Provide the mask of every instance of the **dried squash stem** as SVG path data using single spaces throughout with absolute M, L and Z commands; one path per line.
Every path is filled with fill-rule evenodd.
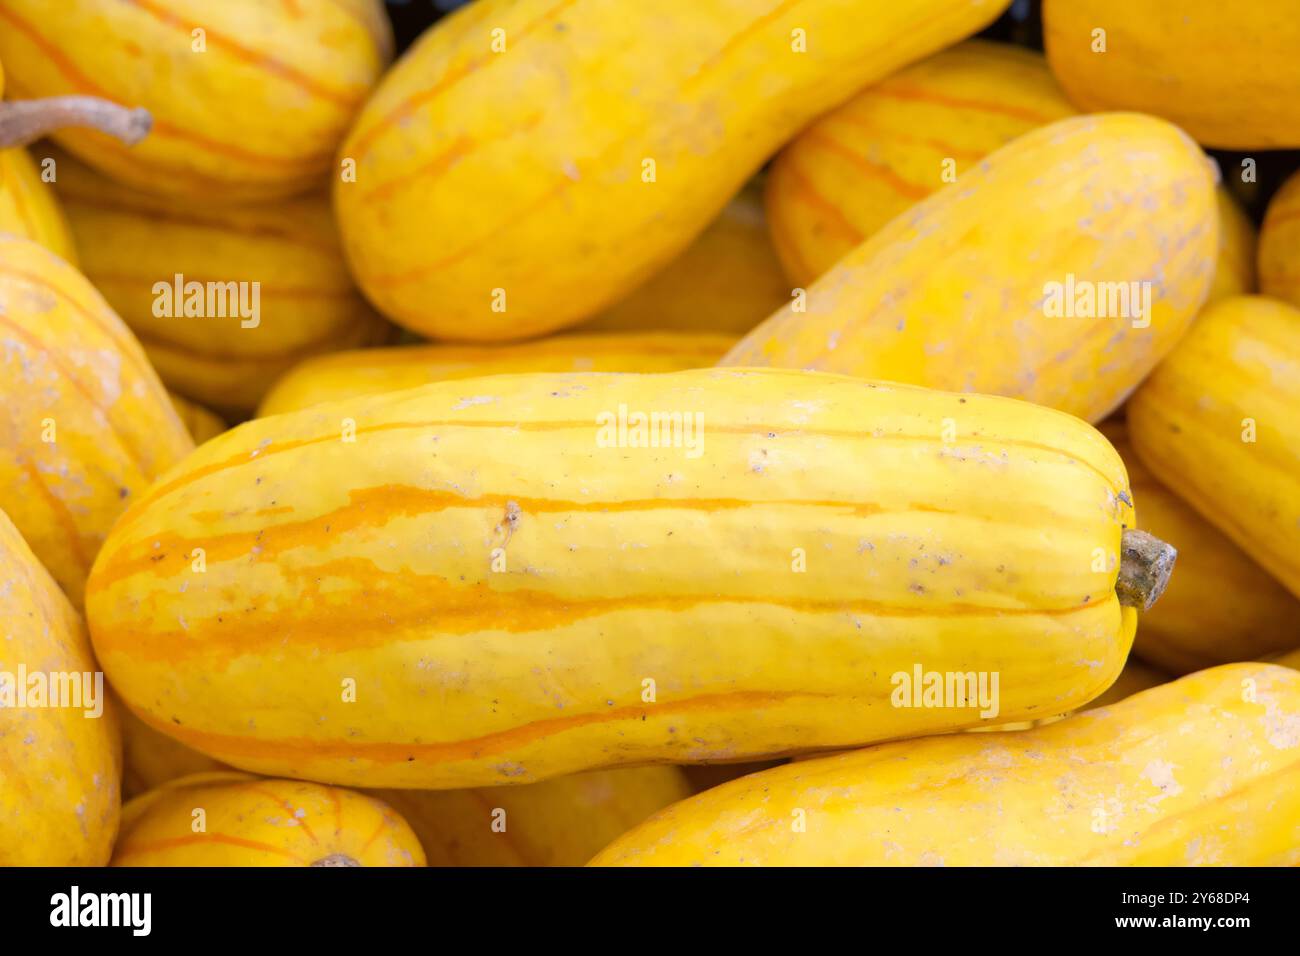
M 1164 592 L 1172 575 L 1177 553 L 1173 546 L 1143 531 L 1129 528 L 1122 533 L 1120 568 L 1115 588 L 1122 605 L 1149 611 Z
M 147 135 L 152 125 L 152 115 L 143 108 L 130 109 L 107 100 L 96 97 L 75 95 L 0 103 L 0 149 L 24 146 L 56 130 L 67 127 L 82 127 L 94 129 L 117 138 L 129 146 L 137 143 Z

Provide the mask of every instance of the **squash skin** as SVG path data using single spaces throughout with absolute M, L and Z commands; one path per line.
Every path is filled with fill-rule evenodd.
M 1030 730 L 999 734 L 959 734 L 892 743 L 812 761 L 803 761 L 739 780 L 666 809 L 598 854 L 591 865 L 909 866 L 1076 865 L 1145 866 L 1220 865 L 1296 865 L 1300 856 L 1294 837 L 1300 814 L 1300 673 L 1269 664 L 1231 664 L 1190 675 L 1114 704 Z M 806 830 L 794 832 L 795 810 L 805 811 Z
M 757 178 L 746 185 L 692 243 L 660 272 L 593 320 L 583 323 L 579 331 L 651 331 L 712 332 L 738 335 L 746 333 L 793 294 L 774 248 L 763 207 L 763 191 Z
M 653 766 L 569 775 L 526 786 L 439 791 L 385 790 L 375 795 L 401 813 L 421 840 L 430 866 L 581 866 L 618 836 L 663 808 L 693 794 L 681 767 Z M 494 814 L 506 825 L 503 833 L 493 830 Z
M 1290 176 L 1270 200 L 1261 229 L 1258 253 L 1258 262 L 1261 292 L 1300 308 L 1300 172 Z
M 227 430 L 229 426 L 219 416 L 207 409 L 181 396 L 169 392 L 169 398 L 177 414 L 197 446 Z
M 1294 411 L 1300 406 L 1300 309 L 1263 296 L 1245 296 L 1216 302 L 1200 316 L 1188 335 L 1133 396 L 1127 411 L 1131 440 L 1140 458 L 1156 477 L 1238 545 L 1294 595 L 1300 597 L 1300 423 Z M 1255 422 L 1256 442 L 1244 442 L 1248 418 Z
M 121 833 L 110 865 L 130 867 L 275 867 L 339 865 L 394 867 L 425 866 L 424 853 L 411 827 L 394 810 L 369 795 L 303 781 L 263 779 L 235 771 L 192 774 L 136 797 L 123 807 Z M 195 832 L 193 812 L 198 807 L 206 813 L 203 832 Z M 324 863 L 345 856 L 351 863 Z
M 787 305 L 740 341 L 720 365 L 807 368 L 958 391 L 975 391 L 1024 399 L 1098 422 L 1115 408 L 1182 336 L 1206 297 L 1214 275 L 1218 233 L 1212 165 L 1189 138 L 1165 122 L 1129 113 L 1074 117 L 1036 129 L 994 153 L 951 186 L 916 204 L 843 258 L 807 289 L 806 312 Z M 1053 318 L 1047 315 L 1047 282 L 1065 283 L 1070 275 L 1091 283 L 1151 281 L 1151 313 L 1145 329 L 1125 317 Z M 1004 213 L 1006 209 L 1033 209 L 1030 217 Z M 1016 250 L 1035 249 L 1028 263 Z
M 1077 113 L 1053 77 L 1042 54 L 1007 44 L 971 39 L 909 67 L 868 88 L 812 124 L 778 154 L 767 179 L 765 200 L 776 246 L 786 273 L 796 286 L 805 287 L 887 223 L 944 185 L 940 178 L 945 160 L 955 160 L 959 175 L 1002 146 L 1036 128 Z M 1209 299 L 1254 292 L 1255 231 L 1252 222 L 1224 187 L 1218 190 L 1220 252 Z
M 290 5 L 259 0 L 166 0 L 134 0 L 65 0 L 54 23 L 46 0 L 0 0 L 0 56 L 8 69 L 11 89 L 24 99 L 81 93 L 148 109 L 155 119 L 149 137 L 131 149 L 100 134 L 70 129 L 54 134 L 59 143 L 112 178 L 144 190 L 208 200 L 255 199 L 288 196 L 325 185 L 337 145 L 391 56 L 391 31 L 379 0 L 364 0 Z M 193 53 L 191 30 L 206 29 L 206 53 Z
M 1267 655 L 1300 643 L 1300 602 L 1226 536 L 1153 476 L 1130 444 L 1127 426 L 1121 421 L 1109 421 L 1100 429 L 1124 459 L 1138 511 L 1137 526 L 1174 545 L 1179 551 L 1176 571 L 1157 605 L 1142 615 L 1133 652 L 1176 675 L 1235 661 L 1264 659 Z
M 0 149 L 0 231 L 29 239 L 47 248 L 72 265 L 77 265 L 77 254 L 66 219 L 59 205 L 52 187 L 42 182 L 37 165 L 25 148 Z
M 388 341 L 394 330 L 368 306 L 348 275 L 327 200 L 323 194 L 245 206 L 154 197 L 111 182 L 65 154 L 58 158 L 58 192 L 82 255 L 83 271 L 140 339 L 164 383 L 183 396 L 235 415 L 253 410 L 273 379 L 310 355 Z M 257 326 L 245 328 L 240 317 L 156 316 L 156 282 L 172 283 L 179 273 L 187 281 L 260 282 L 260 315 Z
M 91 576 L 88 606 L 95 649 L 116 689 L 141 718 L 212 757 L 248 770 L 369 786 L 439 789 L 528 782 L 582 770 L 641 763 L 734 761 L 977 725 L 979 710 L 891 708 L 889 675 L 924 658 L 927 668 L 1000 671 L 1003 722 L 1070 710 L 1106 689 L 1124 664 L 1137 615 L 1114 595 L 1121 530 L 1132 523 L 1124 466 L 1109 444 L 1087 424 L 1048 409 L 986 396 L 963 396 L 797 371 L 711 369 L 654 375 L 536 374 L 443 383 L 251 421 L 202 446 L 118 523 Z M 596 416 L 618 408 L 695 410 L 707 420 L 709 452 L 689 459 L 685 448 L 599 448 Z M 844 474 L 871 475 L 869 489 L 844 495 Z M 815 571 L 796 573 L 794 548 L 805 548 Z M 340 681 L 351 679 L 360 704 L 341 702 Z M 657 702 L 642 702 L 643 679 L 656 679 Z M 355 422 L 357 442 L 340 441 L 343 417 Z M 205 547 L 206 571 L 193 573 L 193 548 Z M 501 546 L 506 570 L 492 572 L 492 549 Z M 1046 520 L 1059 530 L 1048 542 L 1036 529 Z M 946 418 L 956 424 L 951 445 L 942 441 Z M 720 567 L 719 550 L 746 560 Z M 544 476 L 521 462 L 548 462 Z
M 1300 104 L 1294 92 L 1300 88 L 1300 21 L 1290 0 L 1260 0 L 1247 4 L 1225 4 L 1216 0 L 1181 0 L 1176 4 L 1145 4 L 1139 11 L 1124 0 L 1043 0 L 1044 44 L 1053 72 L 1072 100 L 1084 110 L 1132 110 L 1165 117 L 1207 146 L 1236 150 L 1300 148 Z M 1092 31 L 1098 27 L 1107 30 L 1107 52 L 1092 53 Z
M 118 827 L 120 778 L 122 769 L 121 740 L 114 701 L 106 700 L 100 718 L 85 717 L 84 710 L 64 707 L 0 706 L 0 866 L 102 866 L 107 863 Z M 0 612 L 5 638 L 0 644 L 0 669 L 15 681 L 21 664 L 32 674 L 84 673 L 98 671 L 81 618 L 6 515 L 0 514 Z
M 117 711 L 121 719 L 123 755 L 122 793 L 124 799 L 129 799 L 173 780 L 193 774 L 232 770 L 228 766 L 199 753 L 146 724 L 119 703 Z
M 349 260 L 363 290 L 381 311 L 406 328 L 431 337 L 467 341 L 496 341 L 534 336 L 589 319 L 630 293 L 685 249 L 766 159 L 810 119 L 894 69 L 983 28 L 1007 5 L 1007 0 L 902 0 L 863 16 L 860 6 L 838 0 L 680 0 L 654 5 L 598 0 L 482 0 L 452 13 L 426 32 L 383 79 L 339 151 L 356 163 L 356 181 L 335 183 L 335 202 Z M 506 50 L 491 52 L 492 31 L 504 30 Z M 807 52 L 794 52 L 795 29 L 806 30 Z M 646 158 L 655 161 L 655 181 L 642 181 Z
M 0 397 L 7 411 L 0 426 L 0 488 L 7 489 L 3 506 L 39 558 L 77 607 L 81 606 L 85 576 L 103 538 L 131 498 L 194 447 L 140 347 L 124 324 L 80 273 L 35 242 L 0 233 L 0 329 L 9 345 L 0 356 Z
M 721 334 L 653 333 L 574 334 L 503 346 L 416 345 L 335 353 L 310 359 L 294 367 L 274 384 L 259 407 L 260 416 L 300 410 L 317 404 L 414 387 L 439 381 L 528 372 L 661 372 L 710 367 L 737 342 L 735 337 Z

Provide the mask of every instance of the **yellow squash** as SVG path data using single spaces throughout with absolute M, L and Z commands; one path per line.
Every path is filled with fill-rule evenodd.
M 689 247 L 659 273 L 595 319 L 582 325 L 582 331 L 650 331 L 719 332 L 739 335 L 748 331 L 791 296 L 791 289 L 774 250 L 762 204 L 762 191 L 755 179 L 743 189 Z
M 124 324 L 80 273 L 40 245 L 14 236 L 0 234 L 0 333 L 6 346 L 0 353 L 0 487 L 0 504 L 75 605 L 80 606 L 85 576 L 106 533 L 133 496 L 194 447 L 141 348 Z
M 792 371 L 711 369 L 660 374 L 529 374 L 447 382 L 251 421 L 200 447 L 118 522 L 89 582 L 89 617 L 97 653 L 116 689 L 141 717 L 182 742 L 242 769 L 373 787 L 447 788 L 519 783 L 621 764 L 741 760 L 1059 713 L 1081 705 L 1112 684 L 1128 652 L 1137 615 L 1132 607 L 1159 593 L 1159 573 L 1144 585 L 1133 572 L 1164 569 L 1168 555 L 1131 561 L 1131 501 L 1121 460 L 1101 435 L 1076 418 L 1025 403 Z M 972 700 L 938 708 L 892 706 L 898 673 L 946 671 L 1001 674 L 996 715 Z M 654 444 L 638 415 L 658 415 Z
M 1106 691 L 1079 710 L 1088 710 L 1109 705 L 1124 699 L 1138 692 L 1172 680 L 1173 676 L 1130 655 L 1119 675 Z M 1071 714 L 1065 713 L 1033 720 L 983 727 L 969 728 L 969 732 L 997 732 L 1026 730 L 1064 719 Z M 1154 609 L 1143 617 L 1138 635 L 1147 628 L 1147 618 L 1154 613 Z M 1182 575 L 1182 565 L 1186 557 L 1180 551 L 1178 573 Z
M 123 749 L 122 793 L 124 798 L 130 798 L 175 779 L 195 773 L 229 770 L 228 766 L 199 753 L 146 724 L 119 703 L 117 711 L 121 718 Z
M 307 356 L 386 340 L 392 328 L 374 313 L 349 279 L 326 196 L 318 195 L 245 206 L 154 197 L 111 182 L 66 156 L 59 157 L 58 191 L 81 253 L 83 272 L 134 330 L 164 381 L 178 393 L 212 407 L 235 412 L 251 411 L 273 379 Z
M 1300 410 L 1300 309 L 1274 299 L 1253 296 L 1232 298 L 1215 303 L 1200 316 L 1186 338 L 1139 389 L 1127 407 L 1132 444 L 1153 475 L 1221 531 L 1294 594 L 1300 598 Z
M 693 793 L 680 767 L 659 766 L 575 774 L 525 786 L 438 791 L 390 790 L 375 794 L 403 815 L 418 836 L 431 866 L 581 866 L 608 843 L 663 808 Z
M 1252 0 L 1248 3 L 1225 3 L 1221 0 L 1184 0 L 1135 4 L 1128 0 L 1043 0 L 1044 43 L 1053 72 L 1074 102 L 1084 110 L 1134 110 L 1168 118 L 1206 146 L 1240 150 L 1300 147 L 1300 56 L 1300 20 L 1293 0 Z
M 339 0 L 306 3 L 257 0 L 64 0 L 54 9 L 47 0 L 0 0 L 0 55 L 9 71 L 11 92 L 23 97 L 89 95 L 147 108 L 154 118 L 150 137 L 132 151 L 98 133 L 68 129 L 54 133 L 60 143 L 113 178 L 152 192 L 185 195 L 207 201 L 289 195 L 324 186 L 332 169 L 336 147 L 391 56 L 391 31 L 380 0 Z
M 13 234 L 39 243 L 73 265 L 77 263 L 76 252 L 66 219 L 56 199 L 53 187 L 43 182 L 38 167 L 24 148 L 0 149 L 0 232 Z
M 1114 409 L 1178 340 L 1205 299 L 1214 275 L 1218 232 L 1212 165 L 1190 139 L 1166 122 L 1129 113 L 1070 118 L 1036 129 L 992 154 L 950 186 L 913 206 L 841 259 L 808 289 L 806 301 L 795 300 L 748 334 L 723 361 L 724 365 L 810 368 L 953 390 L 1000 394 L 1051 406 L 1095 422 Z
M 151 119 L 145 111 L 130 111 L 116 104 L 85 98 L 12 101 L 0 104 L 0 233 L 9 233 L 38 242 L 72 264 L 76 265 L 76 254 L 65 218 L 42 174 L 23 147 L 49 133 L 68 125 L 92 126 L 131 145 L 147 134 Z M 0 66 L 0 95 L 4 94 L 5 74 Z
M 244 867 L 341 866 L 408 867 L 425 865 L 424 853 L 413 830 L 395 811 L 375 798 L 348 790 L 300 781 L 264 779 L 231 771 L 189 775 L 134 798 L 123 808 L 121 834 L 113 852 L 112 865 L 135 867 Z
M 611 372 L 661 372 L 710 367 L 736 342 L 735 337 L 721 334 L 643 333 L 579 334 L 551 337 L 518 344 L 494 346 L 430 345 L 358 350 L 324 355 L 303 362 L 281 377 L 266 395 L 258 412 L 262 416 L 303 409 L 319 403 L 409 388 L 438 381 L 508 373 L 586 371 Z
M 386 75 L 340 149 L 345 162 L 355 162 L 355 176 L 335 183 L 335 199 L 349 260 L 365 292 L 384 313 L 413 331 L 449 339 L 489 341 L 531 336 L 589 319 L 635 290 L 686 248 L 772 152 L 812 118 L 900 66 L 975 32 L 996 17 L 1008 0 L 900 0 L 884 5 L 832 0 L 669 0 L 656 4 L 593 0 L 478 0 L 438 22 Z
M 213 412 L 174 393 L 168 393 L 174 409 L 196 444 L 200 444 L 227 430 L 227 424 Z
M 741 779 L 668 808 L 618 840 L 591 861 L 596 865 L 1027 866 L 1096 865 L 1297 865 L 1300 852 L 1300 673 L 1268 664 L 1234 664 L 1203 671 L 1138 694 L 1116 704 L 1027 731 L 997 734 L 957 734 L 888 744 L 816 760 L 798 762 Z
M 767 182 L 766 201 L 774 241 L 788 276 L 798 286 L 806 286 L 898 215 L 981 162 L 986 155 L 1038 127 L 1077 113 L 1057 84 L 1041 54 L 1006 44 L 972 39 L 907 68 L 866 89 L 804 130 L 775 159 Z M 1235 200 L 1221 187 L 1217 195 L 1221 225 L 1219 258 L 1210 298 L 1253 291 L 1255 243 L 1254 227 Z
M 1258 257 L 1260 288 L 1262 292 L 1300 307 L 1300 171 L 1288 178 L 1269 203 L 1260 233 Z
M 80 617 L 5 514 L 0 512 L 0 620 L 4 623 L 0 647 L 0 866 L 101 866 L 107 863 L 118 825 L 121 742 L 114 705 L 106 700 L 107 686 L 93 678 L 98 669 Z
M 1251 557 L 1154 476 L 1132 449 L 1124 422 L 1111 421 L 1100 428 L 1124 460 L 1137 506 L 1137 526 L 1176 547 L 1179 553 L 1177 570 L 1159 604 L 1143 616 L 1135 643 L 1135 653 L 1178 675 L 1227 662 L 1260 659 L 1265 655 L 1300 644 L 1300 601 L 1263 570 Z

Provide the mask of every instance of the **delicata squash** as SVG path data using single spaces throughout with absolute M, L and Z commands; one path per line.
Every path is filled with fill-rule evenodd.
M 764 197 L 776 249 L 793 284 L 803 288 L 898 215 L 978 165 L 990 153 L 1034 129 L 1077 114 L 1052 75 L 1043 54 L 1008 44 L 972 39 L 945 50 L 868 87 L 803 130 L 774 158 Z M 1210 299 L 1254 291 L 1255 232 L 1253 224 L 1224 186 L 1216 191 L 1219 220 L 1219 252 Z
M 1295 866 L 1300 854 L 1300 673 L 1270 664 L 1230 664 L 1196 673 L 1107 706 L 1026 731 L 992 734 L 955 734 L 893 743 L 789 765 L 739 779 L 668 808 L 614 842 L 591 862 L 595 865 L 732 865 L 879 866 L 1104 865 L 1117 866 L 1246 865 Z
M 693 793 L 682 769 L 674 766 L 653 766 L 568 775 L 525 786 L 434 791 L 384 790 L 374 794 L 399 812 L 418 835 L 430 866 L 581 866 L 608 843 L 659 810 Z
M 743 338 L 721 364 L 807 368 L 952 390 L 1005 395 L 1060 409 L 1096 422 L 1116 408 L 1181 337 L 1210 291 L 1219 241 L 1214 167 L 1192 140 L 1169 123 L 1132 113 L 1072 117 L 1037 129 L 997 150 L 953 183 L 902 213 L 839 261 L 797 297 Z
M 103 537 L 133 496 L 192 449 L 194 445 L 136 339 L 81 273 L 35 242 L 0 233 L 0 327 L 7 347 L 0 351 L 0 503 L 74 604 L 80 607 L 85 577 Z
M 661 374 L 528 374 L 446 382 L 254 420 L 208 442 L 162 479 L 117 524 L 92 573 L 87 607 L 96 651 L 114 686 L 137 714 L 182 742 L 241 769 L 365 786 L 439 789 L 525 782 L 622 764 L 734 760 L 1054 715 L 1086 703 L 1116 680 L 1131 644 L 1137 613 L 1164 589 L 1172 553 L 1133 531 L 1132 500 L 1120 458 L 1100 434 L 1080 420 L 1039 406 L 798 371 L 710 369 Z M 893 705 L 898 673 L 1000 674 L 990 699 L 937 707 Z M 659 428 L 652 440 L 640 416 L 653 409 Z
M 395 811 L 374 797 L 344 789 L 300 781 L 262 779 L 237 772 L 209 772 L 183 777 L 136 797 L 123 807 L 121 833 L 113 852 L 112 866 L 142 867 L 307 866 L 320 867 L 369 866 L 392 867 L 425 866 L 425 855 L 412 829 Z
M 60 0 L 0 0 L 0 55 L 9 69 L 12 90 L 24 97 L 98 97 L 148 109 L 154 121 L 149 138 L 131 151 L 103 135 L 80 129 L 61 129 L 54 134 L 60 144 L 113 178 L 148 191 L 222 201 L 283 196 L 325 186 L 336 147 L 391 55 L 391 29 L 380 0 L 281 3 L 262 0 Z
M 1141 386 L 1128 404 L 1127 417 L 1132 444 L 1150 471 L 1296 596 L 1300 597 L 1300 406 L 1300 308 L 1262 296 L 1243 296 L 1217 301 L 1199 317 L 1186 338 Z
M 656 4 L 604 0 L 479 0 L 454 12 L 427 31 L 380 82 L 339 151 L 352 173 L 335 181 L 336 208 L 353 273 L 375 306 L 399 324 L 430 337 L 481 342 L 530 337 L 590 318 L 637 288 L 688 246 L 762 163 L 807 121 L 898 67 L 980 30 L 1008 5 L 1006 0 L 905 0 L 868 4 L 830 0 L 667 0 Z
M 279 379 L 269 390 L 258 411 L 263 416 L 302 409 L 318 403 L 414 387 L 438 381 L 525 372 L 597 371 L 604 372 L 658 372 L 710 367 L 737 341 L 734 336 L 705 333 L 628 332 L 553 336 L 523 343 L 489 346 L 465 346 L 445 344 L 413 345 L 336 352 L 303 361 Z
M 107 689 L 95 663 L 82 619 L 5 514 L 0 510 L 0 622 L 4 622 L 0 646 L 0 866 L 101 866 L 107 863 L 118 827 L 121 742 L 115 703 L 105 699 Z

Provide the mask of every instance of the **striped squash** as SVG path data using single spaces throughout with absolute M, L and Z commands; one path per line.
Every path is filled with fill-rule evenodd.
M 448 382 L 251 421 L 207 443 L 166 476 L 117 524 L 92 573 L 87 607 L 97 654 L 117 690 L 141 717 L 186 744 L 243 769 L 350 784 L 438 789 L 525 782 L 622 764 L 735 760 L 955 729 L 996 719 L 974 707 L 896 708 L 890 675 L 914 668 L 1001 673 L 1000 722 L 1079 707 L 1111 684 L 1128 654 L 1137 615 L 1116 593 L 1142 589 L 1128 536 L 1132 512 L 1122 461 L 1101 435 L 1078 419 L 1029 404 L 794 371 L 713 369 L 661 374 L 530 374 Z M 650 444 L 635 415 L 682 413 L 682 427 Z M 1160 588 L 1155 580 L 1125 601 L 1140 605 Z
M 321 194 L 253 205 L 237 205 L 154 197 L 111 182 L 65 154 L 58 155 L 58 192 L 81 253 L 83 271 L 138 336 L 163 380 L 175 391 L 210 407 L 237 413 L 252 411 L 273 379 L 310 355 L 389 340 L 392 329 L 366 303 L 348 276 L 326 195 Z M 234 296 L 227 305 L 202 295 L 200 314 L 186 314 L 190 283 L 247 283 L 244 304 L 252 306 L 255 283 L 258 308 L 239 312 Z
M 690 246 L 644 284 L 592 320 L 581 325 L 581 331 L 669 331 L 744 334 L 789 298 L 791 291 L 773 247 L 762 203 L 762 190 L 756 178 L 737 194 Z
M 0 233 L 10 233 L 41 244 L 69 263 L 77 265 L 77 257 L 66 219 L 58 203 L 52 187 L 43 183 L 37 165 L 24 148 L 0 149 Z
M 1270 200 L 1260 234 L 1258 253 L 1260 288 L 1263 293 L 1300 307 L 1300 171 L 1288 178 Z
M 127 708 L 119 704 L 117 711 L 121 718 L 123 754 L 122 791 L 124 798 L 131 798 L 168 782 L 192 774 L 232 769 L 182 744 L 139 719 Z
M 870 9 L 842 0 L 668 0 L 656 4 L 585 0 L 478 0 L 436 23 L 385 76 L 341 147 L 341 156 L 355 163 L 355 179 L 335 182 L 336 207 L 352 270 L 370 299 L 390 318 L 418 333 L 451 340 L 495 341 L 533 336 L 593 317 L 636 289 L 686 248 L 767 158 L 809 120 L 890 71 L 979 30 L 1007 6 L 1007 0 L 899 0 Z
M 663 372 L 712 366 L 737 341 L 733 336 L 703 333 L 624 333 L 620 334 L 573 334 L 502 346 L 427 345 L 349 351 L 320 356 L 299 364 L 275 383 L 260 406 L 260 416 L 304 409 L 316 404 L 414 387 L 439 381 L 508 373 L 584 371 L 615 372 Z
M 130 800 L 123 809 L 121 831 L 110 865 L 121 867 L 266 867 L 321 866 L 417 867 L 426 865 L 423 850 L 411 827 L 396 812 L 374 797 L 339 788 L 298 781 L 263 779 L 231 771 L 194 774 L 168 783 Z
M 35 552 L 75 604 L 80 607 L 85 577 L 105 534 L 132 497 L 194 447 L 141 348 L 125 325 L 79 272 L 36 243 L 0 233 L 0 326 L 7 346 L 0 353 L 0 400 L 6 412 L 0 419 L 0 488 L 4 489 L 3 506 Z
M 83 706 L 44 706 L 55 702 L 50 694 L 38 702 L 27 694 L 42 684 L 51 687 L 66 674 L 85 692 L 80 677 L 98 671 L 82 620 L 4 512 L 0 512 L 0 616 L 4 628 L 0 645 L 0 866 L 102 866 L 107 862 L 118 826 L 121 739 L 113 702 L 61 697 L 58 702 Z
M 1300 598 L 1300 415 L 1300 309 L 1264 296 L 1228 298 L 1212 305 L 1198 319 L 1188 336 L 1142 385 L 1128 405 L 1128 420 L 1133 446 L 1153 475 L 1226 535 L 1293 594 Z
M 672 806 L 617 840 L 593 860 L 593 865 L 824 866 L 1297 865 L 1300 853 L 1300 673 L 1269 664 L 1234 664 L 1203 671 L 1140 693 L 1118 703 L 1028 731 L 1000 734 L 957 734 L 887 744 L 818 760 L 798 762 L 736 781 Z
M 1228 4 L 1218 0 L 1180 0 L 1176 3 L 1145 3 L 1135 7 L 1131 0 L 1043 0 L 1043 26 L 1046 51 L 1052 70 L 1073 101 L 1085 110 L 1132 110 L 1168 118 L 1206 146 L 1236 150 L 1300 148 L 1300 57 L 1300 22 L 1294 0 L 1253 0 L 1249 3 Z
M 1032 131 L 992 154 L 954 184 L 911 207 L 844 257 L 808 288 L 806 301 L 793 301 L 742 339 L 722 365 L 809 368 L 959 391 L 977 391 L 1029 400 L 1096 421 L 1110 413 L 1177 342 L 1206 298 L 1213 276 L 1218 233 L 1212 165 L 1184 134 L 1163 121 L 1137 115 L 1109 114 L 1066 119 Z
M 953 177 L 975 167 L 990 153 L 1038 127 L 1076 114 L 1041 54 L 1017 46 L 972 39 L 907 68 L 866 89 L 804 130 L 775 158 L 764 194 L 775 243 L 787 274 L 797 286 L 806 286 L 897 216 L 953 179 L 944 177 L 949 163 Z M 1217 190 L 1220 221 L 1219 256 L 1209 299 L 1254 291 L 1255 227 L 1226 189 Z
M 1138 526 L 1179 549 L 1177 571 L 1157 606 L 1144 615 L 1135 642 L 1135 653 L 1178 675 L 1232 661 L 1253 660 L 1300 643 L 1300 602 L 1230 539 L 1169 488 L 1155 478 L 1130 445 L 1127 426 L 1121 421 L 1110 421 L 1100 429 L 1124 459 L 1138 510 Z
M 309 3 L 268 3 L 263 0 L 133 0 L 63 0 L 55 16 L 47 0 L 0 0 L 0 55 L 9 71 L 11 91 L 27 98 L 87 94 L 148 109 L 154 119 L 151 135 L 132 151 L 96 133 L 68 128 L 54 134 L 62 145 L 113 178 L 151 192 L 185 195 L 207 201 L 292 195 L 325 185 L 337 146 L 391 56 L 391 30 L 380 0 L 338 0 Z
M 430 866 L 582 866 L 615 838 L 663 808 L 693 793 L 680 767 L 658 766 L 569 775 L 531 785 L 443 791 L 387 790 L 374 794 L 402 814 L 420 839 Z
M 200 444 L 227 430 L 227 424 L 213 412 L 174 393 L 168 394 L 175 411 L 196 444 Z

